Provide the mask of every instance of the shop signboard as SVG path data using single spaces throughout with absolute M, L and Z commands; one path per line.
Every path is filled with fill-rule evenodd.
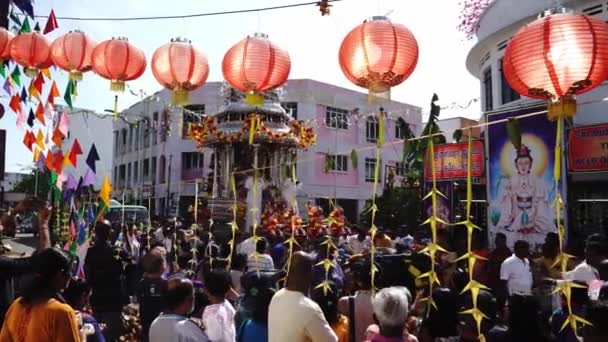
M 438 145 L 434 147 L 435 167 L 435 176 L 437 180 L 465 179 L 467 175 L 468 142 L 459 143 Z M 484 147 L 482 141 L 473 141 L 472 146 L 472 177 L 482 177 L 484 172 Z M 430 161 L 426 159 L 424 172 L 426 180 L 432 180 L 432 174 L 430 168 Z
M 568 137 L 568 165 L 570 171 L 575 172 L 608 171 L 608 124 L 602 125 L 577 127 L 570 130 Z
M 564 184 L 554 185 L 554 150 L 556 143 L 556 122 L 547 120 L 546 105 L 487 115 L 488 126 L 485 133 L 487 149 L 487 185 L 489 206 L 488 211 L 488 223 L 489 241 L 493 241 L 496 234 L 500 232 L 506 235 L 509 247 L 517 240 L 527 240 L 534 250 L 538 250 L 544 242 L 546 234 L 550 232 L 557 232 L 554 204 L 557 191 L 561 191 L 565 199 Z M 506 120 L 512 117 L 517 117 L 521 128 L 522 146 L 517 150 L 512 143 L 507 132 Z

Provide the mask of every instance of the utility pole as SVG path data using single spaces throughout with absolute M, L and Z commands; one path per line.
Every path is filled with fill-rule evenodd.
M 168 217 L 170 214 L 170 208 L 169 204 L 170 196 L 171 190 L 170 192 L 171 186 L 171 179 L 172 159 L 172 154 L 170 154 L 169 157 L 168 169 L 167 188 L 166 200 L 165 202 L 166 206 L 165 211 L 165 215 Z

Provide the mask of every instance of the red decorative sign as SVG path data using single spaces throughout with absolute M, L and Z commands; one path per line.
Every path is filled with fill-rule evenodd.
M 434 147 L 435 167 L 435 175 L 437 180 L 456 179 L 467 178 L 467 166 L 468 142 L 462 143 L 438 145 Z M 484 144 L 480 141 L 473 141 L 472 146 L 472 177 L 482 177 L 484 172 Z M 430 163 L 427 159 L 425 163 L 425 177 L 428 181 L 433 178 L 430 170 Z
M 596 126 L 590 126 L 573 128 L 569 133 L 568 140 L 568 159 L 569 170 L 575 172 L 604 171 L 608 170 L 608 125 L 598 125 Z

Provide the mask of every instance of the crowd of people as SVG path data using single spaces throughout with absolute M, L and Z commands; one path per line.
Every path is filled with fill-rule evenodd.
M 471 315 L 461 313 L 472 306 L 473 297 L 463 290 L 469 280 L 468 264 L 457 259 L 466 252 L 466 239 L 453 228 L 439 231 L 437 242 L 450 252 L 439 253 L 434 261 L 422 251 L 426 240 L 404 228 L 382 231 L 371 238 L 366 228 L 353 226 L 341 236 L 325 236 L 315 239 L 299 237 L 298 243 L 285 244 L 289 237 L 278 234 L 263 236 L 238 235 L 235 243 L 218 227 L 213 231 L 170 222 L 157 223 L 150 229 L 98 221 L 91 231 L 92 240 L 84 259 L 49 243 L 49 209 L 41 207 L 37 216 L 40 245 L 31 257 L 13 258 L 0 255 L 0 342 L 66 341 L 127 341 L 296 342 L 313 341 L 366 342 L 533 341 L 608 341 L 608 288 L 602 284 L 608 280 L 608 243 L 601 235 L 587 237 L 584 254 L 573 260 L 565 273 L 557 262 L 560 252 L 557 234 L 548 233 L 541 251 L 532 251 L 526 241 L 517 241 L 511 250 L 504 235 L 498 233 L 489 250 L 480 235 L 475 235 L 472 247 L 477 255 L 483 256 L 472 271 L 473 279 L 489 287 L 480 291 L 475 304 L 485 316 L 479 328 Z M 433 263 L 441 284 L 431 288 L 419 275 L 430 270 Z M 564 281 L 576 282 L 568 300 L 554 289 Z M 592 324 L 578 324 L 576 331 L 567 323 L 571 312 Z M 11 216 L 2 217 L 1 227 L 11 227 Z M 377 253 L 373 263 L 369 257 L 372 246 Z M 372 282 L 372 267 L 378 267 L 378 273 Z

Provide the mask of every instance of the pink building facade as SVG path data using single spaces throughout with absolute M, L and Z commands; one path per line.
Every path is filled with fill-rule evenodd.
M 401 127 L 405 122 L 417 135 L 422 128 L 421 109 L 408 104 L 386 100 L 380 105 L 369 105 L 368 94 L 308 79 L 289 80 L 284 87 L 285 92 L 282 102 L 285 109 L 296 119 L 311 121 L 317 133 L 317 146 L 298 154 L 297 178 L 301 183 L 298 193 L 298 201 L 301 207 L 310 202 L 326 206 L 329 199 L 344 207 L 349 219 L 354 220 L 371 196 L 376 142 L 378 131 L 377 114 L 381 106 L 388 115 L 385 122 L 386 142 L 381 153 L 381 178 L 379 182 L 384 183 L 387 167 L 400 170 L 402 143 L 399 138 L 402 133 Z M 116 197 L 126 191 L 131 202 L 153 206 L 156 213 L 161 215 L 174 210 L 178 198 L 193 198 L 195 190 L 193 181 L 197 179 L 204 183 L 210 171 L 211 151 L 198 152 L 193 142 L 183 138 L 183 128 L 189 119 L 176 109 L 167 109 L 165 103 L 170 102 L 171 95 L 169 91 L 161 90 L 152 97 L 135 104 L 121 114 L 131 117 L 140 117 L 142 124 L 136 128 L 120 120 L 114 122 L 114 146 L 113 171 Z M 190 94 L 191 107 L 203 114 L 210 114 L 219 110 L 223 103 L 220 82 L 211 82 Z M 332 156 L 331 169 L 326 171 L 326 159 L 328 155 Z M 351 155 L 353 150 L 357 151 L 357 165 L 353 165 Z M 170 134 L 166 135 L 162 127 L 170 127 Z M 162 114 L 167 110 L 167 121 Z M 378 188 L 378 192 L 382 192 L 382 184 Z

